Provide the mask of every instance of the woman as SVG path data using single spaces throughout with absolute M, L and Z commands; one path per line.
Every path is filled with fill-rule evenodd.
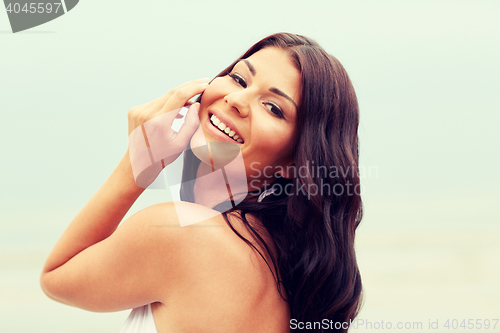
M 144 180 L 132 166 L 138 157 L 132 145 L 132 163 L 128 151 L 105 183 L 75 218 L 56 245 L 46 262 L 40 283 L 48 296 L 63 303 L 93 311 L 116 311 L 134 308 L 123 332 L 139 332 L 138 323 L 143 321 L 151 332 L 232 332 L 347 331 L 348 322 L 356 316 L 360 304 L 361 282 L 354 251 L 354 235 L 362 214 L 358 170 L 358 105 L 352 85 L 342 65 L 313 41 L 302 36 L 283 33 L 270 36 L 257 43 L 212 81 L 199 80 L 186 83 L 154 101 L 129 111 L 129 134 L 147 132 L 147 122 L 165 115 L 172 122 L 181 106 L 191 105 L 179 134 L 169 130 L 163 137 L 161 168 L 176 159 L 186 147 L 181 193 L 182 202 L 158 204 L 140 211 L 116 228 L 130 207 L 153 178 Z M 246 188 L 220 186 L 211 177 L 219 167 L 225 180 L 240 178 L 241 172 L 226 162 L 217 166 L 217 144 L 225 143 L 240 148 Z M 188 100 L 197 94 L 202 94 L 195 105 Z M 186 227 L 178 228 L 187 216 L 191 219 Z

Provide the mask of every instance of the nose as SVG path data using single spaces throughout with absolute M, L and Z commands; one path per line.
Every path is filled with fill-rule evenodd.
M 243 91 L 238 91 L 240 92 L 235 92 L 227 94 L 224 98 L 225 103 L 232 109 L 234 109 L 239 113 L 241 117 L 247 117 L 249 113 L 250 109 L 250 107 L 249 96 Z

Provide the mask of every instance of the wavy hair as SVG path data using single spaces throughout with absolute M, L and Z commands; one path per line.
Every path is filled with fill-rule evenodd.
M 359 111 L 355 91 L 345 70 L 338 60 L 329 54 L 314 41 L 301 35 L 285 33 L 278 33 L 267 37 L 258 42 L 216 77 L 228 75 L 237 62 L 268 46 L 285 50 L 301 74 L 302 86 L 301 101 L 297 111 L 297 130 L 293 142 L 294 167 L 297 171 L 307 167 L 308 173 L 297 172 L 289 179 L 279 177 L 273 185 L 292 190 L 270 195 L 260 202 L 255 202 L 256 193 L 252 193 L 232 210 L 223 213 L 225 220 L 235 233 L 264 257 L 254 244 L 236 231 L 227 217 L 227 213 L 236 213 L 270 256 L 274 270 L 280 274 L 275 277 L 280 295 L 290 304 L 291 318 L 303 322 L 320 322 L 325 319 L 341 323 L 354 319 L 360 309 L 362 286 L 354 249 L 355 231 L 362 219 L 362 202 L 360 194 L 358 138 Z M 200 161 L 188 150 L 185 156 L 181 200 L 194 202 L 193 187 L 185 185 L 187 180 L 194 179 Z M 248 222 L 247 214 L 255 216 L 269 234 L 276 252 L 275 257 L 259 231 Z M 346 332 L 345 328 L 340 327 L 335 331 Z M 324 328 L 319 328 L 314 332 L 325 332 Z

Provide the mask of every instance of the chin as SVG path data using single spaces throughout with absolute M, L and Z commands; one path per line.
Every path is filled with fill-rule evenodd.
M 199 126 L 198 128 L 191 138 L 190 143 L 190 147 L 192 148 L 201 147 L 207 145 L 207 142 L 202 128 Z
M 203 162 L 210 165 L 211 164 L 210 157 L 208 153 L 208 149 L 203 149 L 203 147 L 207 147 L 207 142 L 204 133 L 200 125 L 200 127 L 197 130 L 192 137 L 190 141 L 190 146 L 192 151 L 195 156 Z

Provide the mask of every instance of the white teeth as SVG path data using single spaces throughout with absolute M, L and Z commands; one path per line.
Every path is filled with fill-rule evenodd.
M 240 139 L 238 135 L 235 135 L 236 131 L 232 130 L 226 125 L 222 122 L 214 115 L 213 114 L 210 118 L 210 120 L 214 126 L 216 126 L 218 128 L 230 137 L 231 137 L 236 141 L 239 143 L 242 143 L 243 141 L 244 140 Z

